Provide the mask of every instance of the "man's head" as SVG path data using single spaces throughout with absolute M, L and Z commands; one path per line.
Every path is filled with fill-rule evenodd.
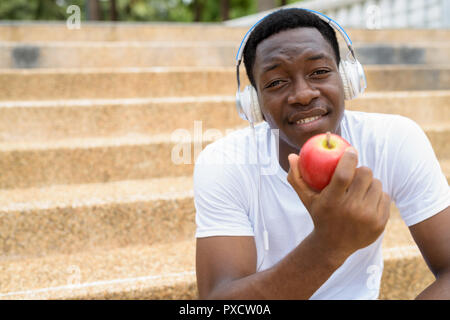
M 344 92 L 341 78 L 339 72 L 339 49 L 334 29 L 314 14 L 308 11 L 300 9 L 287 9 L 277 11 L 267 17 L 255 27 L 244 49 L 244 61 L 249 79 L 257 91 L 262 113 L 272 129 L 280 129 L 280 153 L 287 149 L 291 152 L 298 151 L 308 138 L 316 134 L 328 131 L 338 133 L 339 126 L 344 110 Z
M 285 30 L 303 27 L 307 27 L 316 28 L 330 44 L 334 51 L 337 65 L 339 65 L 340 57 L 339 47 L 335 32 L 331 26 L 321 19 L 315 14 L 309 11 L 297 8 L 279 10 L 267 16 L 256 26 L 246 44 L 243 52 L 245 68 L 249 79 L 252 85 L 255 87 L 254 79 L 252 74 L 256 51 L 258 44 L 272 35 Z

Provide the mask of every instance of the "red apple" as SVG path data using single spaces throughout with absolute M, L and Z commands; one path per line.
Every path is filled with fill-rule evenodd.
M 299 156 L 299 170 L 304 181 L 312 188 L 318 191 L 320 191 L 327 186 L 331 179 L 339 160 L 347 147 L 351 146 L 347 141 L 338 135 L 328 132 L 326 133 L 316 135 L 307 140 L 301 149 Z

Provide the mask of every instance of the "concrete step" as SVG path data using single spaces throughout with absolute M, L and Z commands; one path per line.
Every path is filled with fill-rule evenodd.
M 52 255 L 36 258 L 8 260 L 0 260 L 0 299 L 172 299 L 191 299 L 197 297 L 197 289 L 195 277 L 195 244 L 194 240 L 189 240 L 149 246 L 145 245 L 106 250 L 98 250 L 69 255 Z
M 124 42 L 103 42 L 36 42 L 32 43 L 16 42 L 0 42 L 0 68 L 98 68 L 121 67 L 181 67 L 185 66 L 208 67 L 223 67 L 235 65 L 235 56 L 239 45 L 239 41 L 223 41 L 195 42 L 191 41 L 175 42 Z M 446 43 L 427 42 L 427 43 L 398 44 L 380 43 L 355 43 L 354 48 L 359 60 L 363 65 L 376 64 L 449 64 L 450 45 Z M 342 54 L 346 53 L 346 49 L 341 48 Z
M 363 65 L 380 64 L 448 64 L 450 61 L 448 57 L 450 56 L 450 43 L 442 44 L 430 42 L 420 43 L 414 43 L 414 42 L 405 44 L 401 43 L 387 43 L 377 42 L 375 43 L 357 43 L 353 45 L 358 59 Z M 341 52 L 347 52 L 341 50 Z
M 14 258 L 40 256 L 50 254 L 69 254 L 97 248 L 108 249 L 133 245 L 150 245 L 188 239 L 194 236 L 194 216 L 192 176 L 182 176 L 172 178 L 168 177 L 139 180 L 130 180 L 104 183 L 57 185 L 39 188 L 0 190 L 0 245 L 0 256 Z M 441 161 L 441 167 L 450 182 L 450 161 Z
M 401 218 L 400 213 L 393 203 L 391 206 L 391 217 L 387 224 L 383 241 L 383 250 L 384 270 L 381 281 L 380 292 L 379 298 L 387 300 L 413 299 L 436 279 L 428 267 L 410 233 L 409 229 Z
M 349 28 L 345 30 L 353 42 L 378 43 L 391 43 L 395 44 L 404 43 L 438 42 L 444 42 L 448 43 L 450 39 L 450 30 L 446 29 L 395 29 L 370 30 L 366 29 L 355 29 Z
M 445 119 L 450 119 L 450 91 L 444 91 L 432 90 L 430 91 L 418 91 L 366 92 L 360 97 L 354 100 L 346 101 L 346 108 L 350 110 L 392 114 L 398 114 L 409 118 L 415 121 L 422 126 L 432 126 L 443 121 Z
M 184 129 L 176 131 L 172 134 L 148 135 L 131 135 L 119 137 L 104 138 L 68 139 L 54 141 L 36 142 L 0 142 L 0 189 L 39 187 L 57 184 L 76 184 L 106 182 L 124 180 L 137 180 L 161 177 L 171 177 L 183 175 L 191 175 L 193 171 L 193 165 L 198 155 L 207 144 L 227 134 L 229 130 L 223 132 L 219 130 L 202 132 L 191 134 Z M 439 160 L 450 159 L 450 151 L 447 143 L 450 137 L 450 124 L 423 127 L 432 145 Z
M 42 101 L 0 101 L 0 141 L 41 141 L 71 138 L 114 137 L 131 134 L 157 135 L 162 133 L 171 134 L 175 129 L 183 128 L 189 131 L 193 131 L 194 121 L 201 121 L 202 129 L 216 128 L 224 131 L 228 128 L 246 125 L 245 121 L 241 120 L 236 111 L 234 96 L 207 96 L 203 97 L 185 97 L 118 99 L 64 100 Z
M 428 138 L 432 144 L 433 148 L 438 159 L 450 159 L 450 150 L 448 142 L 450 137 L 450 124 L 446 123 L 447 124 L 437 124 L 429 126 L 424 126 L 424 130 Z
M 65 254 L 50 255 L 41 257 L 0 260 L 0 267 L 3 271 L 0 275 L 0 299 L 194 299 L 198 297 L 195 276 L 195 240 L 188 240 L 149 246 L 136 246 L 105 250 L 96 250 L 69 255 Z M 383 244 L 384 269 L 380 291 L 380 299 L 412 299 L 434 280 L 410 234 L 408 229 L 393 206 L 391 218 L 386 228 Z
M 227 67 L 203 68 L 192 67 L 174 68 L 154 67 L 156 68 L 135 68 L 111 69 L 107 68 L 79 70 L 73 69 L 58 69 L 16 70 L 4 69 L 0 70 L 0 100 L 28 100 L 89 99 L 109 99 L 122 98 L 202 96 L 215 95 L 233 95 L 236 91 L 236 76 L 235 69 Z M 387 65 L 383 66 L 365 66 L 368 85 L 368 91 L 399 91 L 422 90 L 450 90 L 450 65 L 437 66 L 401 65 Z
M 140 135 L 130 135 L 122 137 L 108 138 L 70 139 L 37 143 L 30 142 L 16 143 L 0 143 L 0 189 L 38 187 L 56 184 L 72 184 L 91 183 L 154 178 L 159 177 L 171 177 L 192 174 L 193 168 L 194 156 L 200 152 L 202 148 L 213 140 L 184 142 L 190 136 L 183 133 L 181 136 L 161 135 L 146 136 Z
M 188 239 L 194 237 L 194 214 L 192 177 L 166 178 L 77 185 L 55 185 L 43 188 L 0 190 L 0 259 L 45 256 L 49 254 L 68 254 L 101 248 L 109 249 L 135 245 L 146 246 Z
M 112 137 L 130 134 L 152 134 L 171 133 L 180 127 L 193 132 L 195 121 L 201 121 L 201 131 L 212 129 L 225 130 L 232 127 L 243 126 L 248 124 L 237 115 L 234 96 L 207 96 L 201 97 L 140 98 L 130 99 L 108 99 L 37 101 L 0 101 L 0 142 L 27 141 L 45 141 L 71 138 Z M 347 109 L 361 111 L 398 114 L 411 118 L 421 125 L 432 125 L 440 122 L 444 119 L 450 119 L 450 90 L 444 91 L 432 91 L 380 92 L 367 92 L 360 98 L 346 102 Z M 184 115 L 181 117 L 173 117 L 174 114 Z
M 198 41 L 166 42 L 122 42 L 42 42 L 34 43 L 12 42 L 0 42 L 0 68 L 98 68 L 121 67 L 178 67 L 188 66 L 209 67 L 235 66 L 235 57 L 239 43 L 227 41 L 218 41 L 202 42 Z
M 169 42 L 186 41 L 215 41 L 219 39 L 226 41 L 241 41 L 249 27 L 232 27 L 217 23 L 126 23 L 91 22 L 81 21 L 81 29 L 68 29 L 66 23 L 62 22 L 26 23 L 18 23 L 10 22 L 0 24 L 0 40 L 5 41 L 37 42 L 46 41 L 61 41 L 65 42 L 82 41 L 165 41 Z M 445 29 L 392 29 L 374 30 L 345 28 L 353 42 L 377 42 L 400 43 L 427 42 L 450 42 L 450 31 Z
M 162 41 L 166 42 L 189 41 L 217 41 L 218 39 L 226 41 L 240 41 L 248 29 L 247 27 L 226 27 L 221 24 L 211 23 L 137 23 L 117 22 L 113 23 L 103 22 L 91 22 L 81 21 L 81 29 L 68 29 L 66 23 L 57 22 L 51 23 L 5 23 L 0 25 L 0 40 L 4 41 L 27 42 L 77 42 L 81 41 L 88 42 L 106 41 L 110 42 L 121 41 Z M 446 33 L 443 32 L 439 33 L 427 33 L 431 38 L 436 37 L 442 38 Z

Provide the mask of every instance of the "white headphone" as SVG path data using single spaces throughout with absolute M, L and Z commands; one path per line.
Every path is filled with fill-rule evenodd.
M 362 66 L 356 58 L 350 38 L 341 26 L 334 20 L 319 12 L 308 9 L 302 9 L 314 13 L 342 35 L 347 45 L 349 52 L 345 59 L 341 59 L 339 66 L 339 71 L 342 79 L 344 90 L 344 96 L 346 100 L 350 100 L 362 94 L 367 86 L 365 74 Z M 263 120 L 262 113 L 258 101 L 257 94 L 255 88 L 251 85 L 246 86 L 242 92 L 240 88 L 239 68 L 242 61 L 244 48 L 253 30 L 266 16 L 255 23 L 246 33 L 239 47 L 236 57 L 236 62 L 237 82 L 238 86 L 236 94 L 236 106 L 238 113 L 242 119 L 249 121 L 251 123 L 257 123 Z

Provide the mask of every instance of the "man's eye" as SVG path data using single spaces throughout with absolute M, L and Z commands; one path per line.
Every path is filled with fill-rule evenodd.
M 280 80 L 276 80 L 271 82 L 265 87 L 268 88 L 274 87 L 276 86 L 280 84 L 281 84 L 282 81 Z
M 325 74 L 329 72 L 329 70 L 323 69 L 319 70 L 316 70 L 316 71 L 311 74 L 313 75 L 321 75 Z

